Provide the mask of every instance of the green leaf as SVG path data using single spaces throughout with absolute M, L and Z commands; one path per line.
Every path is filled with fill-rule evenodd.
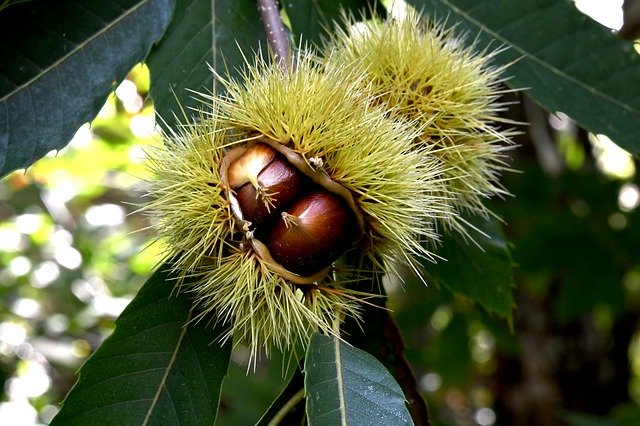
M 307 405 L 307 415 L 310 425 L 344 425 L 385 424 L 394 425 L 413 424 L 405 403 L 404 396 L 400 387 L 381 363 L 372 356 L 335 338 L 315 333 L 312 337 L 307 352 L 305 363 L 305 389 Z
M 249 57 L 262 46 L 267 46 L 262 23 L 257 8 L 255 0 L 178 0 L 174 17 L 163 39 L 150 53 L 147 63 L 150 69 L 151 79 L 150 93 L 154 101 L 154 106 L 157 114 L 170 125 L 175 124 L 174 115 L 182 119 L 182 110 L 187 111 L 192 108 L 198 108 L 202 103 L 193 92 L 216 93 L 213 75 L 209 67 L 213 67 L 217 72 L 228 77 L 236 76 L 244 63 L 243 53 Z
M 623 213 L 626 224 L 623 230 L 613 228 L 610 223 L 612 215 L 621 215 L 618 198 L 621 182 L 602 179 L 595 168 L 586 167 L 578 173 L 566 173 L 554 178 L 545 174 L 537 164 L 526 163 L 518 165 L 522 173 L 505 175 L 507 187 L 515 194 L 515 202 L 501 203 L 501 210 L 511 230 L 510 237 L 514 244 L 514 260 L 517 265 L 518 283 L 540 297 L 545 294 L 550 295 L 548 303 L 553 309 L 554 320 L 562 323 L 576 321 L 586 314 L 605 311 L 615 319 L 624 314 L 628 291 L 623 284 L 630 265 L 637 265 L 638 239 L 640 232 L 640 210 Z
M 0 12 L 0 177 L 17 168 L 26 168 L 49 151 L 63 148 L 83 123 L 90 121 L 96 116 L 109 94 L 135 64 L 144 60 L 152 44 L 161 37 L 170 20 L 174 5 L 174 0 L 128 0 L 118 1 L 88 0 L 81 2 L 53 1 L 32 1 L 12 6 Z
M 192 301 L 184 294 L 173 295 L 175 278 L 165 271 L 170 267 L 165 264 L 149 279 L 116 322 L 116 329 L 84 364 L 79 373 L 79 379 L 63 403 L 62 408 L 51 424 L 79 424 L 86 425 L 109 424 L 213 424 L 216 418 L 222 382 L 226 374 L 230 356 L 230 342 L 221 347 L 216 340 L 223 330 L 218 327 L 207 326 L 207 320 L 191 322 Z
M 304 405 L 304 376 L 300 368 L 296 368 L 289 382 L 285 388 L 276 399 L 257 423 L 256 426 L 268 426 L 272 420 L 278 416 L 279 424 L 304 424 L 304 418 L 305 414 Z
M 425 268 L 429 276 L 437 283 L 443 285 L 451 291 L 465 295 L 478 303 L 488 311 L 494 313 L 511 320 L 513 309 L 515 305 L 513 295 L 512 261 L 510 252 L 499 222 L 495 219 L 487 221 L 475 215 L 475 217 L 466 219 L 487 236 L 479 235 L 475 237 L 477 245 L 451 236 L 444 236 L 442 245 L 436 252 L 445 259 L 435 264 L 425 264 Z
M 405 356 L 405 347 L 403 338 L 397 325 L 389 310 L 385 307 L 386 297 L 380 276 L 373 273 L 370 279 L 359 280 L 357 284 L 358 290 L 369 294 L 380 294 L 380 298 L 370 299 L 368 304 L 362 304 L 360 319 L 346 318 L 342 326 L 341 331 L 348 343 L 374 356 L 389 371 L 400 386 L 404 394 L 413 421 L 418 424 L 429 424 L 429 415 L 427 406 L 421 393 L 411 368 Z M 420 319 L 425 318 L 421 314 Z
M 374 10 L 381 16 L 385 16 L 385 9 L 378 0 L 345 0 L 341 1 L 329 0 L 299 0 L 297 1 L 285 1 L 282 3 L 291 24 L 292 32 L 297 36 L 296 45 L 299 44 L 300 39 L 304 42 L 320 46 L 323 40 L 326 36 L 326 30 L 334 28 L 334 25 L 342 23 L 341 15 L 341 11 L 353 13 L 355 17 L 360 17 L 364 13 Z M 370 16 L 369 12 L 368 14 L 364 16 Z
M 513 88 L 528 88 L 527 94 L 550 112 L 562 111 L 588 130 L 597 134 L 605 134 L 622 147 L 634 153 L 640 152 L 640 81 L 640 55 L 635 51 L 632 43 L 619 38 L 609 30 L 582 14 L 574 7 L 573 2 L 554 0 L 408 0 L 418 9 L 429 15 L 447 19 L 449 25 L 459 24 L 458 30 L 468 30 L 467 43 L 474 43 L 479 32 L 477 48 L 507 46 L 496 58 L 497 64 L 512 64 L 504 75 L 513 77 L 505 82 Z

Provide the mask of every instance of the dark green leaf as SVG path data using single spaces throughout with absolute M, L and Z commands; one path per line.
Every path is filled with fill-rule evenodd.
M 341 15 L 342 10 L 353 13 L 355 17 L 360 17 L 364 13 L 374 10 L 380 15 L 384 16 L 385 10 L 378 0 L 344 0 L 340 2 L 333 0 L 299 0 L 297 1 L 285 1 L 282 3 L 291 23 L 292 31 L 297 38 L 296 45 L 301 38 L 303 42 L 311 43 L 315 45 L 321 45 L 327 29 L 331 30 L 335 24 L 339 24 L 342 22 Z
M 640 152 L 640 81 L 640 55 L 635 51 L 632 43 L 618 38 L 609 30 L 577 11 L 572 2 L 555 0 L 408 0 L 429 15 L 447 19 L 448 24 L 461 24 L 457 29 L 470 32 L 466 42 L 473 43 L 479 32 L 478 49 L 490 44 L 494 49 L 503 45 L 509 48 L 497 55 L 496 62 L 500 64 L 512 64 L 505 74 L 513 77 L 505 83 L 515 88 L 528 88 L 527 94 L 550 112 L 562 111 L 591 132 L 607 135 L 622 147 L 634 153 Z
M 174 124 L 173 113 L 182 118 L 181 106 L 186 112 L 189 108 L 199 108 L 200 102 L 191 90 L 207 93 L 215 92 L 213 75 L 209 67 L 211 66 L 222 75 L 233 77 L 244 64 L 243 53 L 249 57 L 262 46 L 267 46 L 261 19 L 254 0 L 178 0 L 174 17 L 166 33 L 165 37 L 151 52 L 147 61 L 151 74 L 151 93 L 156 111 L 169 124 Z
M 393 425 L 414 424 L 405 405 L 404 396 L 400 387 L 381 363 L 372 356 L 343 342 L 336 338 L 314 333 L 311 339 L 307 352 L 305 363 L 305 389 L 307 405 L 307 414 L 310 425 L 326 425 L 351 424 L 355 425 L 374 424 Z
M 106 340 L 81 368 L 78 381 L 65 400 L 61 410 L 51 424 L 113 425 L 122 424 L 192 424 L 210 425 L 215 422 L 220 395 L 220 388 L 227 371 L 230 355 L 230 343 L 220 347 L 216 340 L 223 330 L 206 325 L 206 320 L 190 323 L 192 302 L 185 294 L 172 295 L 175 279 L 165 271 L 169 267 L 165 264 L 147 282 L 118 319 L 114 333 Z
M 624 212 L 625 226 L 623 230 L 613 228 L 610 223 L 611 216 L 622 214 L 618 202 L 620 182 L 600 179 L 594 169 L 587 168 L 579 173 L 566 173 L 553 179 L 545 175 L 539 166 L 525 163 L 519 166 L 523 173 L 505 175 L 507 187 L 515 194 L 515 202 L 501 203 L 502 214 L 509 225 L 511 238 L 514 244 L 514 260 L 517 265 L 518 283 L 533 290 L 537 295 L 552 294 L 550 304 L 553 308 L 555 320 L 562 322 L 574 321 L 598 308 L 605 308 L 614 318 L 624 313 L 625 298 L 624 276 L 630 265 L 636 265 L 640 218 L 640 211 Z
M 499 222 L 495 220 L 486 221 L 478 217 L 467 219 L 488 236 L 479 235 L 474 237 L 478 245 L 449 236 L 443 238 L 443 242 L 437 253 L 445 259 L 437 264 L 426 264 L 425 267 L 429 276 L 437 283 L 442 285 L 454 292 L 462 294 L 477 302 L 488 311 L 502 316 L 510 320 L 514 306 L 511 256 Z
M 152 44 L 160 38 L 168 25 L 174 6 L 174 0 L 133 0 L 113 1 L 92 0 L 80 2 L 56 1 L 34 1 L 12 6 L 0 12 L 0 177 L 17 168 L 27 167 L 50 151 L 64 147 L 79 127 L 96 116 L 109 94 L 135 64 L 144 60 Z
M 302 394 L 304 390 L 304 376 L 300 368 L 296 368 L 294 373 L 286 387 L 280 394 L 262 417 L 256 424 L 256 426 L 266 426 L 277 416 L 281 414 L 283 415 L 278 422 L 279 426 L 294 425 L 300 425 L 304 424 L 305 413 L 304 406 L 304 395 Z

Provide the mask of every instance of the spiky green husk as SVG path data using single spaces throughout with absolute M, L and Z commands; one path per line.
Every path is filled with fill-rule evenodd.
M 426 149 L 412 147 L 412 141 L 418 136 L 412 123 L 390 118 L 386 110 L 362 102 L 358 74 L 345 79 L 345 70 L 332 71 L 319 68 L 317 60 L 301 52 L 295 59 L 297 70 L 285 72 L 258 57 L 241 81 L 222 80 L 228 94 L 225 98 L 209 97 L 211 110 L 194 122 L 181 126 L 179 131 L 167 134 L 163 146 L 151 151 L 149 165 L 158 178 L 151 183 L 151 201 L 147 208 L 156 216 L 159 237 L 167 243 L 167 255 L 186 284 L 179 289 L 190 292 L 200 307 L 200 318 L 212 313 L 217 321 L 227 323 L 230 329 L 223 339 L 234 337 L 248 344 L 254 361 L 259 350 L 269 351 L 272 347 L 287 348 L 299 342 L 304 344 L 313 331 L 337 334 L 336 325 L 346 316 L 356 317 L 363 295 L 352 290 L 361 273 L 356 264 L 335 266 L 327 277 L 313 284 L 294 284 L 273 271 L 252 248 L 251 235 L 234 215 L 222 181 L 220 167 L 227 149 L 264 135 L 298 152 L 315 169 L 322 168 L 332 179 L 350 192 L 364 221 L 364 234 L 353 251 L 371 258 L 378 273 L 390 265 L 406 264 L 416 267 L 418 258 L 431 256 L 423 242 L 437 240 L 433 221 L 452 215 L 443 197 L 442 163 Z
M 146 209 L 154 215 L 159 239 L 163 240 L 167 249 L 166 257 L 172 260 L 173 268 L 180 278 L 178 282 L 179 290 L 191 293 L 201 309 L 196 321 L 213 313 L 215 320 L 228 325 L 228 332 L 222 336 L 223 341 L 235 336 L 249 346 L 253 362 L 259 350 L 269 351 L 272 347 L 285 348 L 306 340 L 314 330 L 332 333 L 335 321 L 346 315 L 357 317 L 359 308 L 354 296 L 338 282 L 332 282 L 329 278 L 319 283 L 299 286 L 288 282 L 268 269 L 246 241 L 241 225 L 232 213 L 230 203 L 221 185 L 220 166 L 225 150 L 238 142 L 229 129 L 221 128 L 214 120 L 202 118 L 198 121 L 182 126 L 179 131 L 166 135 L 163 146 L 150 150 L 148 165 L 157 178 L 150 183 L 151 200 Z
M 180 127 L 178 131 L 170 131 L 165 135 L 163 146 L 151 148 L 148 153 L 147 165 L 155 178 L 150 182 L 149 193 L 151 199 L 145 209 L 153 214 L 158 237 L 166 242 L 167 256 L 172 259 L 174 269 L 184 276 L 191 274 L 203 263 L 222 258 L 225 251 L 225 242 L 231 242 L 239 238 L 233 234 L 238 233 L 229 203 L 220 184 L 220 173 L 219 166 L 224 154 L 224 148 L 228 142 L 224 132 L 214 122 L 201 117 L 199 121 Z
M 438 236 L 434 228 L 435 219 L 447 220 L 452 214 L 443 195 L 445 184 L 441 162 L 426 149 L 412 147 L 412 141 L 419 135 L 414 124 L 403 120 L 390 119 L 386 110 L 362 102 L 361 87 L 366 76 L 361 70 L 345 67 L 320 69 L 316 61 L 308 54 L 300 51 L 294 61 L 297 70 L 283 72 L 258 57 L 241 80 L 222 80 L 228 95 L 219 107 L 219 119 L 244 137 L 260 134 L 276 140 L 300 154 L 313 165 L 317 164 L 312 158 L 322 159 L 322 167 L 332 179 L 350 191 L 366 225 L 364 251 L 379 266 L 401 262 L 413 265 L 416 258 L 432 256 L 421 242 L 437 240 Z
M 497 179 L 505 168 L 504 150 L 509 148 L 513 131 L 498 130 L 497 124 L 505 122 L 497 114 L 505 107 L 497 101 L 503 91 L 500 87 L 502 69 L 490 67 L 490 60 L 495 53 L 485 52 L 477 55 L 454 37 L 451 31 L 431 21 L 423 20 L 410 9 L 403 20 L 371 21 L 356 25 L 347 17 L 347 31 L 339 30 L 327 49 L 328 67 L 334 68 L 348 64 L 361 70 L 366 76 L 361 87 L 375 104 L 385 104 L 396 116 L 414 121 L 422 129 L 419 138 L 422 145 L 429 148 L 440 160 L 445 171 L 444 178 L 449 182 L 444 197 L 450 199 L 452 208 L 457 212 L 468 211 L 486 216 L 491 214 L 483 204 L 483 200 L 492 196 L 507 194 Z M 467 230 L 462 220 L 453 220 L 448 216 L 441 224 L 448 229 L 454 228 L 466 236 Z
M 273 345 L 282 350 L 288 348 L 295 342 L 304 342 L 313 331 L 320 331 L 326 334 L 336 334 L 333 325 L 343 315 L 358 317 L 358 307 L 353 296 L 338 284 L 326 282 L 309 285 L 295 286 L 271 271 L 250 251 L 236 250 L 220 259 L 220 268 L 202 268 L 197 285 L 190 288 L 206 311 L 214 311 L 219 319 L 233 325 L 224 338 L 235 335 L 241 338 L 252 351 L 254 359 L 256 350 L 261 349 L 268 353 Z

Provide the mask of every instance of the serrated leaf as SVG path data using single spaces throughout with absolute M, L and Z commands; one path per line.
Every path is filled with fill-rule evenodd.
M 301 39 L 304 43 L 309 43 L 320 46 L 326 34 L 327 29 L 331 30 L 335 24 L 339 24 L 342 22 L 341 15 L 341 11 L 353 13 L 355 17 L 360 17 L 364 13 L 374 10 L 381 16 L 385 15 L 385 9 L 378 0 L 345 0 L 341 1 L 329 0 L 299 0 L 295 1 L 283 1 L 282 4 L 291 23 L 292 31 L 297 38 L 296 46 Z
M 310 425 L 362 425 L 367 424 L 396 425 L 413 424 L 411 417 L 405 405 L 405 399 L 400 387 L 383 365 L 374 357 L 335 338 L 316 333 L 312 337 L 307 351 L 304 370 L 305 374 L 305 389 L 308 421 Z
M 145 284 L 116 322 L 116 329 L 84 364 L 79 373 L 79 379 L 66 398 L 60 411 L 51 424 L 79 424 L 86 425 L 109 424 L 192 424 L 209 425 L 215 422 L 220 396 L 220 388 L 227 371 L 230 355 L 230 343 L 220 347 L 216 339 L 222 333 L 221 329 L 206 325 L 206 320 L 190 323 L 192 302 L 185 294 L 173 294 L 175 278 L 166 272 L 168 265 L 163 265 Z
M 449 25 L 460 23 L 458 30 L 468 30 L 467 43 L 473 43 L 478 32 L 479 49 L 490 44 L 494 49 L 503 45 L 508 48 L 495 58 L 498 64 L 512 64 L 505 74 L 512 77 L 506 83 L 513 88 L 527 88 L 527 94 L 551 113 L 562 111 L 591 132 L 608 136 L 623 148 L 635 153 L 640 153 L 640 83 L 640 57 L 631 42 L 618 38 L 610 31 L 579 12 L 571 2 L 555 0 L 409 0 L 418 10 L 422 10 L 429 15 L 447 19 Z
M 182 109 L 189 115 L 189 109 L 200 107 L 201 102 L 192 91 L 210 93 L 215 92 L 213 75 L 209 68 L 211 65 L 219 74 L 227 76 L 236 76 L 245 62 L 241 52 L 250 57 L 252 53 L 267 45 L 262 23 L 254 0 L 178 0 L 174 17 L 163 39 L 150 53 L 147 63 L 150 69 L 151 79 L 150 93 L 154 101 L 154 106 L 157 114 L 170 125 L 175 124 L 174 114 L 182 120 Z
M 63 148 L 83 123 L 90 121 L 96 116 L 109 94 L 135 64 L 144 60 L 152 44 L 161 37 L 170 20 L 175 0 L 129 0 L 117 1 L 89 0 L 81 2 L 53 1 L 32 1 L 12 6 L 0 12 L 0 177 L 17 168 L 26 168 L 49 151 Z
M 471 242 L 467 242 L 451 236 L 444 236 L 442 245 L 436 252 L 445 259 L 435 264 L 425 264 L 425 268 L 429 276 L 437 283 L 443 285 L 451 291 L 465 295 L 478 303 L 489 312 L 495 313 L 510 320 L 515 304 L 513 294 L 512 261 L 507 242 L 502 232 L 500 223 L 494 219 L 487 221 L 477 216 L 466 219 L 486 235 L 474 236 L 477 245 Z

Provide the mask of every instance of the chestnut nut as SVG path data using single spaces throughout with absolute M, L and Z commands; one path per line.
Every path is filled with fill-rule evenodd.
M 326 268 L 346 251 L 356 236 L 357 223 L 354 212 L 342 196 L 326 189 L 315 179 L 310 179 L 297 167 L 290 162 L 291 154 L 286 157 L 267 144 L 258 143 L 248 148 L 237 158 L 230 163 L 226 172 L 227 181 L 238 204 L 243 221 L 250 222 L 252 238 L 261 239 L 271 258 L 287 271 L 301 277 L 311 276 Z
M 243 219 L 256 225 L 275 215 L 300 191 L 302 184 L 302 175 L 278 153 L 267 145 L 257 144 L 250 148 L 238 159 L 230 165 L 228 173 L 229 185 L 234 189 L 243 214 Z
M 266 244 L 272 256 L 276 261 L 289 270 L 303 276 L 310 275 L 325 267 L 337 259 L 348 247 L 351 241 L 350 228 L 350 212 L 344 202 L 337 196 L 324 190 L 316 190 L 300 198 L 286 210 L 282 214 L 282 218 L 272 229 L 267 238 Z

